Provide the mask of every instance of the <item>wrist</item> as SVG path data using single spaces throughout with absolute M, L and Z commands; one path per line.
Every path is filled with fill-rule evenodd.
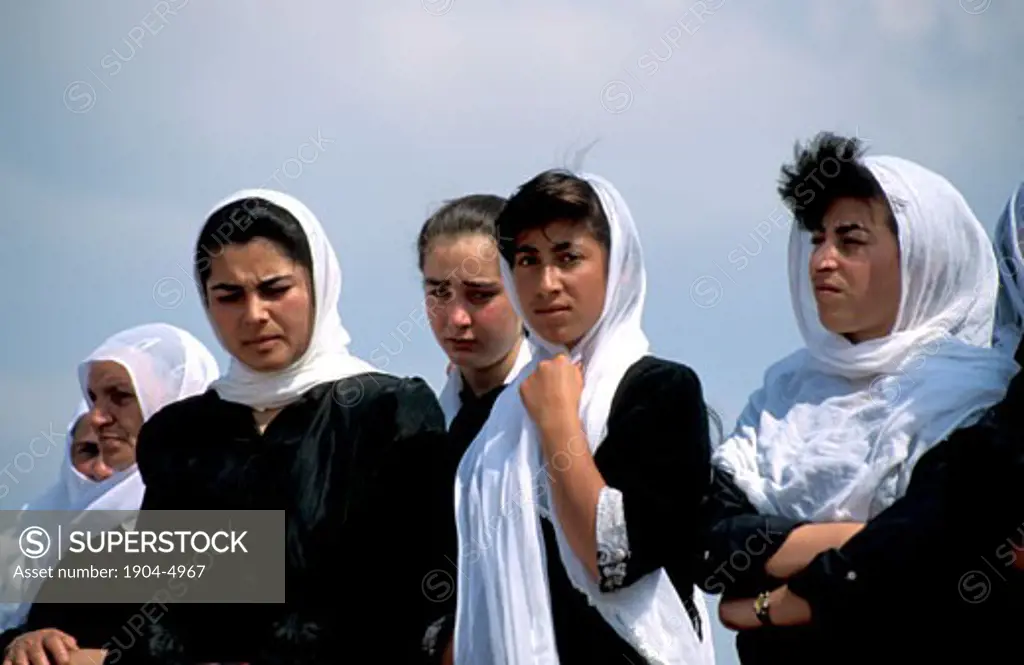
M 543 445 L 553 453 L 561 450 L 565 450 L 571 447 L 576 448 L 575 441 L 580 437 L 582 430 L 582 424 L 577 413 L 561 410 L 560 412 L 536 424 L 541 436 Z

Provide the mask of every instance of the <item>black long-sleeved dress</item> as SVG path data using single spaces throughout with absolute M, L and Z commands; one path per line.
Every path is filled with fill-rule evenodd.
M 428 625 L 454 608 L 454 595 L 436 574 L 456 553 L 448 551 L 452 496 L 448 445 L 443 414 L 432 391 L 423 381 L 371 373 L 317 386 L 281 411 L 260 435 L 249 407 L 223 401 L 212 391 L 165 407 L 145 424 L 139 438 L 137 461 L 147 489 L 136 528 L 145 529 L 146 510 L 286 509 L 287 520 L 286 604 L 169 604 L 157 620 L 142 623 L 133 647 L 110 653 L 108 663 L 158 663 L 244 662 L 253 664 L 410 663 L 423 661 L 422 640 Z M 98 638 L 122 628 L 106 620 L 80 647 L 102 647 L 110 641 Z M 77 637 L 71 618 L 50 617 L 50 623 Z M 67 606 L 67 613 L 81 616 L 90 606 Z M 108 618 L 123 617 L 123 607 Z
M 699 620 L 693 600 L 693 584 L 713 586 L 711 579 L 716 572 L 707 553 L 710 526 L 732 516 L 749 515 L 749 524 L 771 533 L 772 519 L 761 517 L 729 477 L 711 468 L 709 418 L 698 376 L 688 366 L 647 355 L 628 369 L 614 395 L 607 424 L 607 434 L 595 455 L 595 463 L 608 486 L 621 493 L 628 544 L 627 552 L 601 551 L 602 589 L 611 590 L 628 586 L 652 571 L 665 568 L 701 634 L 709 635 L 711 628 Z M 542 519 L 555 637 L 561 663 L 645 663 L 638 653 L 616 633 L 572 585 L 564 569 L 551 523 Z M 463 395 L 463 406 L 450 426 L 453 448 L 463 452 L 482 427 L 502 387 L 482 396 Z M 767 545 L 758 561 L 766 561 L 779 545 Z M 440 644 L 450 633 L 450 623 L 438 632 Z
M 822 663 L 894 663 L 947 661 L 982 662 L 1012 658 L 1015 637 L 1024 619 L 1024 573 L 1013 568 L 1013 550 L 1024 546 L 1024 375 L 1016 376 L 1003 400 L 978 424 L 960 430 L 924 455 L 916 466 L 906 494 L 873 519 L 841 548 L 820 553 L 805 569 L 787 581 L 790 590 L 809 602 L 813 623 L 799 627 L 768 627 L 741 632 L 736 643 L 743 665 Z M 737 535 L 742 532 L 732 517 L 722 523 Z M 762 579 L 754 593 L 774 586 Z M 1017 353 L 1018 364 L 1024 361 L 1024 346 Z

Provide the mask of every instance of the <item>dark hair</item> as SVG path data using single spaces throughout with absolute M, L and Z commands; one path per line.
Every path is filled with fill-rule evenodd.
M 515 239 L 522 232 L 543 227 L 553 222 L 563 220 L 586 225 L 587 229 L 606 249 L 610 250 L 610 226 L 597 193 L 589 183 L 568 171 L 557 169 L 542 172 L 521 186 L 509 199 L 497 222 L 497 233 L 500 253 L 512 265 L 516 247 Z
M 194 264 L 200 280 L 202 293 L 205 301 L 206 285 L 210 274 L 212 258 L 216 257 L 226 245 L 243 245 L 257 238 L 264 238 L 274 243 L 291 259 L 308 270 L 312 281 L 313 264 L 310 244 L 298 220 L 287 210 L 262 198 L 255 197 L 230 202 L 212 213 L 204 224 L 197 241 L 194 258 Z
M 822 230 L 824 216 L 831 205 L 840 198 L 853 198 L 863 200 L 877 200 L 885 203 L 889 212 L 887 221 L 893 232 L 897 231 L 896 224 L 883 189 L 867 167 L 861 162 L 865 149 L 860 139 L 844 137 L 831 132 L 821 132 L 805 145 L 796 144 L 793 163 L 782 165 L 779 185 L 777 191 L 801 228 L 806 231 L 817 232 Z
M 431 243 L 438 238 L 457 236 L 464 234 L 481 234 L 497 239 L 496 221 L 506 202 L 503 197 L 487 194 L 472 194 L 445 202 L 423 225 L 419 234 L 417 244 L 419 270 L 423 270 L 425 259 Z

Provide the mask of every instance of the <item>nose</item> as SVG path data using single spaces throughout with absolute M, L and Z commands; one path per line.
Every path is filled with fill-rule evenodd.
M 258 294 L 253 294 L 246 299 L 245 316 L 247 322 L 256 323 L 261 323 L 267 321 L 269 317 L 268 310 L 266 303 Z
M 547 295 L 559 291 L 561 285 L 559 273 L 556 267 L 552 266 L 544 266 L 541 271 L 541 276 L 539 284 L 541 293 Z
M 113 475 L 113 470 L 107 465 L 103 461 L 101 457 L 99 455 L 91 462 L 88 475 L 98 482 L 107 479 Z
M 448 325 L 453 328 L 468 328 L 472 323 L 472 318 L 464 304 L 460 300 L 456 299 L 448 306 Z
M 100 401 L 96 401 L 88 413 L 88 418 L 91 425 L 94 429 L 98 429 L 112 423 L 114 419 L 106 409 L 101 407 Z
M 832 242 L 826 240 L 816 247 L 812 253 L 810 259 L 810 268 L 812 273 L 815 273 L 834 270 L 838 267 L 838 252 L 835 246 Z

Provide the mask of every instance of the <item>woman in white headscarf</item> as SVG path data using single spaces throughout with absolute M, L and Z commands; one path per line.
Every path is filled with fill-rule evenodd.
M 768 369 L 763 387 L 753 394 L 732 435 L 716 450 L 715 461 L 731 473 L 760 512 L 793 520 L 798 525 L 763 572 L 768 574 L 757 600 L 722 602 L 721 613 L 727 624 L 740 628 L 806 623 L 814 613 L 828 614 L 828 606 L 810 607 L 791 585 L 778 587 L 822 550 L 839 547 L 906 493 L 919 461 L 954 432 L 977 422 L 1002 399 L 1019 366 L 990 347 L 998 283 L 995 258 L 984 229 L 958 191 L 943 177 L 915 163 L 895 157 L 863 157 L 859 142 L 825 133 L 799 152 L 794 167 L 784 168 L 780 193 L 796 214 L 790 242 L 790 282 L 796 316 L 806 347 Z M 743 663 L 794 662 L 840 656 L 807 648 L 799 639 L 780 647 L 773 629 L 742 632 L 738 645 Z M 857 570 L 842 570 L 847 586 L 859 579 Z M 881 608 L 872 608 L 873 620 L 881 622 Z M 812 595 L 804 584 L 799 593 Z
M 159 323 L 132 327 L 109 338 L 88 356 L 78 367 L 80 386 L 89 410 L 85 416 L 98 435 L 99 454 L 114 472 L 96 483 L 73 470 L 70 455 L 65 459 L 59 482 L 38 500 L 25 507 L 29 510 L 68 511 L 138 511 L 143 500 L 144 486 L 136 462 L 141 429 L 161 409 L 178 400 L 203 393 L 218 374 L 217 363 L 206 347 L 188 332 L 170 325 Z M 62 663 L 70 652 L 81 648 L 98 648 L 122 632 L 125 620 L 136 607 L 108 604 L 98 606 L 73 604 L 31 603 L 44 589 L 30 589 L 12 616 L 25 621 L 0 636 L 0 646 L 5 648 L 4 664 L 28 662 L 45 665 L 47 658 Z M 93 519 L 89 528 L 105 528 L 101 523 Z M 81 415 L 76 413 L 69 437 Z M 106 528 L 119 528 L 121 524 L 108 524 Z M 32 565 L 40 567 L 44 563 L 37 559 Z M 56 559 L 57 553 L 52 550 L 48 556 Z
M 994 246 L 997 257 L 1000 276 L 1000 288 L 996 311 L 996 321 L 993 342 L 993 346 L 1012 354 L 1016 351 L 1024 328 L 1024 256 L 1021 249 L 1024 237 L 1024 181 L 1012 193 L 995 229 Z
M 710 487 L 709 417 L 697 375 L 687 366 L 652 356 L 641 323 L 647 282 L 639 236 L 626 203 L 610 183 L 595 175 L 547 171 L 526 182 L 509 200 L 498 221 L 504 283 L 536 346 L 534 359 L 498 398 L 486 423 L 463 457 L 456 483 L 460 579 L 453 656 L 456 664 L 499 663 L 504 665 L 637 662 L 710 665 L 714 661 L 710 627 L 701 593 L 693 585 L 699 567 L 700 505 Z
M 446 451 L 445 419 L 433 392 L 423 380 L 386 375 L 348 351 L 349 338 L 338 311 L 342 276 L 337 256 L 321 224 L 308 207 L 291 196 L 271 190 L 243 190 L 218 203 L 205 218 L 196 243 L 194 266 L 201 298 L 215 334 L 231 357 L 230 367 L 206 394 L 174 404 L 149 422 L 143 432 L 139 466 L 147 488 L 140 525 L 148 510 L 213 509 L 284 510 L 287 517 L 286 546 L 287 603 L 275 605 L 175 604 L 158 621 L 145 626 L 137 647 L 115 654 L 121 665 L 172 658 L 177 662 L 319 663 L 354 662 L 408 662 L 420 657 L 423 634 L 436 617 L 444 579 L 430 573 L 442 567 L 444 551 L 434 547 L 437 520 L 451 519 L 451 478 L 443 479 L 430 465 L 443 462 Z
M 423 224 L 417 240 L 418 262 L 423 281 L 425 311 L 436 340 L 449 359 L 446 382 L 439 397 L 446 419 L 452 456 L 449 476 L 453 479 L 462 456 L 487 419 L 497 398 L 532 358 L 532 346 L 503 284 L 498 251 L 496 221 L 506 201 L 503 197 L 485 194 L 471 194 L 446 202 Z M 429 628 L 424 640 L 424 651 L 431 656 L 438 657 L 451 645 L 455 599 L 454 594 L 444 608 L 449 611 Z M 458 577 L 453 550 L 449 572 L 456 581 Z M 456 542 L 454 518 L 451 522 L 451 541 Z

